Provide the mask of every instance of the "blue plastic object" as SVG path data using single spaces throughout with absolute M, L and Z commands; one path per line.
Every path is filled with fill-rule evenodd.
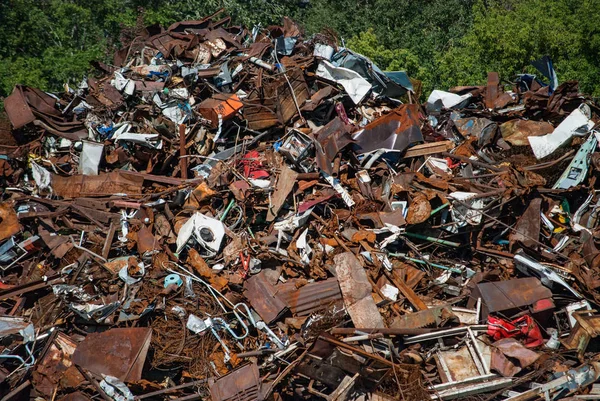
M 183 285 L 183 281 L 181 277 L 177 274 L 171 274 L 167 276 L 166 276 L 164 280 L 164 288 L 166 288 L 170 285 L 174 284 L 178 286 L 176 287 L 180 287 Z

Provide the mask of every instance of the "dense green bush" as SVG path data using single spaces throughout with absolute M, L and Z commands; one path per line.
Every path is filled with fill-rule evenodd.
M 434 88 L 445 89 L 456 84 L 484 84 L 488 71 L 498 71 L 506 80 L 523 71 L 532 71 L 528 61 L 547 54 L 553 57 L 559 80 L 578 79 L 584 92 L 600 96 L 599 66 L 600 50 L 600 27 L 596 22 L 600 16 L 600 0 L 426 0 L 310 0 L 308 5 L 296 0 L 5 0 L 0 3 L 0 98 L 9 94 L 16 83 L 36 86 L 46 90 L 59 91 L 65 82 L 78 82 L 89 70 L 91 60 L 109 61 L 123 38 L 139 24 L 159 23 L 165 25 L 183 19 L 198 19 L 224 6 L 236 23 L 265 26 L 279 22 L 284 15 L 292 17 L 304 27 L 308 35 L 327 29 L 333 29 L 339 36 L 339 42 L 369 57 L 383 69 L 407 71 L 411 77 L 423 81 L 425 93 Z

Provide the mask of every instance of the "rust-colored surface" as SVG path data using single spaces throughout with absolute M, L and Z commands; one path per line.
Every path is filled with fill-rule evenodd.
M 494 109 L 495 102 L 499 95 L 499 88 L 500 80 L 498 72 L 489 72 L 488 74 L 486 90 L 485 97 L 485 104 L 486 108 L 490 109 Z
M 383 320 L 371 295 L 372 288 L 364 269 L 358 259 L 350 252 L 345 252 L 334 257 L 335 267 L 338 279 L 346 308 L 354 323 L 355 327 L 367 327 L 371 328 L 384 327 Z
M 234 370 L 227 374 L 217 379 L 210 387 L 210 392 L 212 401 L 252 401 L 259 400 L 260 378 L 257 364 L 248 364 Z
M 357 143 L 357 153 L 362 154 L 370 152 L 382 148 L 402 151 L 408 148 L 412 144 L 424 140 L 420 129 L 419 110 L 419 106 L 415 104 L 408 104 L 402 105 L 380 118 L 365 126 L 363 131 L 359 134 L 353 135 Z
M 446 326 L 449 322 L 458 323 L 458 318 L 452 313 L 452 309 L 447 306 L 439 306 L 403 315 L 394 320 L 390 327 L 395 328 L 416 328 L 437 327 L 442 325 L 443 322 Z
M 511 232 L 509 238 L 511 246 L 511 251 L 516 251 L 515 246 L 517 243 L 523 246 L 533 248 L 537 248 L 537 246 L 540 234 L 541 224 L 541 219 L 540 214 L 542 199 L 538 198 L 532 201 L 517 222 L 515 230 Z
M 52 182 L 52 188 L 57 195 L 68 199 L 85 196 L 95 197 L 98 196 L 107 196 L 117 194 L 137 195 L 141 194 L 144 178 L 140 176 L 129 174 L 126 172 L 114 171 L 107 174 L 101 174 L 97 176 L 92 176 L 76 175 L 68 177 L 64 177 L 57 175 L 53 175 Z
M 8 202 L 2 202 L 0 205 L 0 241 L 4 240 L 18 233 L 21 229 L 17 215 L 13 207 L 13 204 Z
M 32 382 L 38 391 L 51 398 L 57 386 L 63 389 L 75 388 L 85 379 L 74 367 L 72 361 L 72 357 L 77 345 L 69 336 L 59 332 L 33 374 Z
M 325 280 L 307 284 L 297 289 L 294 281 L 289 281 L 283 284 L 279 284 L 275 287 L 279 296 L 289 307 L 291 312 L 296 316 L 306 316 L 324 309 L 328 309 L 336 305 L 341 304 L 342 296 L 339 286 L 338 280 L 334 277 Z
M 449 373 L 449 378 L 445 371 L 441 372 L 442 382 L 460 381 L 479 376 L 480 374 L 476 364 L 467 346 L 463 346 L 455 350 L 445 351 L 439 352 L 439 358 L 443 359 L 443 360 L 448 367 Z M 440 367 L 439 371 L 443 371 Z
M 262 272 L 252 276 L 244 284 L 244 294 L 252 306 L 266 323 L 269 323 L 275 320 L 287 307 L 286 303 L 280 298 L 276 289 L 267 279 L 265 274 Z
M 271 205 L 268 210 L 267 215 L 267 221 L 273 221 L 278 214 L 289 194 L 292 190 L 295 184 L 298 173 L 293 170 L 286 165 L 283 165 L 280 174 L 277 179 L 275 190 L 271 198 Z
M 495 342 L 491 345 L 492 351 L 491 358 L 490 369 L 505 377 L 513 377 L 523 369 L 533 364 L 540 358 L 540 354 L 527 348 L 514 338 L 505 338 Z
M 511 317 L 516 313 L 527 308 L 532 305 L 541 300 L 552 300 L 552 292 L 546 287 L 544 287 L 538 279 L 533 277 L 527 277 L 508 280 L 484 283 L 478 284 L 472 292 L 469 300 L 468 307 L 472 308 L 476 303 L 477 298 L 481 297 L 482 301 L 482 314 L 481 318 L 485 320 L 488 314 L 496 312 L 501 313 L 505 316 Z
M 97 334 L 93 333 L 88 335 L 77 347 L 72 357 L 73 363 L 96 374 L 111 375 L 125 382 L 137 381 L 141 379 L 142 370 L 150 344 L 152 333 L 152 328 L 116 328 Z
M 16 129 L 20 128 L 34 121 L 35 117 L 25 98 L 22 87 L 20 86 L 16 86 L 11 94 L 4 101 L 4 108 L 13 127 Z
M 91 399 L 84 394 L 82 392 L 76 391 L 77 392 L 70 393 L 59 399 L 58 401 L 88 401 Z
M 280 122 L 286 123 L 298 113 L 296 104 L 300 107 L 304 106 L 305 101 L 311 97 L 301 69 L 289 58 L 286 57 L 281 60 L 286 69 L 286 72 L 289 83 L 282 77 L 277 83 L 276 95 L 277 101 L 277 114 Z M 292 88 L 294 95 L 292 97 Z
M 541 136 L 553 132 L 554 128 L 550 123 L 543 121 L 536 121 L 519 119 L 515 119 L 506 122 L 500 125 L 500 131 L 503 139 L 512 145 L 517 146 L 529 146 L 529 142 L 527 138 L 533 136 Z
M 581 361 L 585 352 L 591 340 L 600 335 L 600 315 L 594 314 L 595 310 L 590 311 L 578 312 L 573 313 L 576 323 L 571 332 L 568 338 L 561 340 L 562 345 L 569 350 L 577 350 Z
M 406 218 L 406 222 L 410 224 L 420 224 L 428 219 L 432 211 L 430 203 L 426 196 L 419 194 L 412 199 L 412 203 L 410 204 Z
M 332 163 L 337 154 L 346 146 L 354 142 L 350 134 L 352 128 L 350 125 L 346 124 L 338 117 L 336 117 L 318 131 L 317 140 L 320 145 L 316 150 L 316 157 L 319 168 L 329 174 L 333 173 Z
M 0 351 L 27 358 L 22 329 L 35 326 L 34 366 L 24 370 L 16 359 L 0 358 L 0 397 L 76 401 L 110 399 L 96 387 L 105 374 L 126 382 L 137 400 L 197 401 L 212 396 L 213 401 L 348 400 L 352 398 L 420 400 L 500 397 L 505 385 L 518 392 L 559 372 L 598 360 L 596 312 L 569 313 L 600 304 L 600 152 L 592 153 L 589 164 L 575 159 L 583 143 L 594 141 L 593 124 L 600 122 L 600 105 L 569 80 L 553 90 L 527 75 L 512 77 L 490 73 L 487 85 L 440 88 L 423 104 L 423 83 L 400 72 L 381 73 L 373 61 L 342 47 L 331 29 L 309 37 L 291 19 L 266 28 L 240 26 L 221 10 L 205 18 L 126 30 L 113 66 L 95 61 L 95 73 L 54 94 L 18 84 L 5 102 L 8 117 L 0 117 L 0 208 L 0 312 L 4 326 Z M 556 328 L 563 349 L 536 348 L 539 359 L 518 345 L 530 339 L 520 335 L 509 341 L 493 342 L 510 334 L 484 326 L 491 314 L 513 323 L 519 316 L 530 315 L 546 338 Z M 541 161 L 536 159 L 528 139 L 555 131 L 568 118 L 580 126 L 572 138 Z M 345 78 L 370 84 L 369 95 L 357 104 L 340 68 L 334 85 L 315 75 L 326 59 L 351 71 Z M 103 145 L 96 176 L 76 175 L 87 156 L 81 138 Z M 514 259 L 520 248 L 546 268 L 526 279 Z M 586 178 L 575 189 L 552 189 L 562 173 Z M 196 212 L 208 218 L 191 235 L 181 228 Z M 573 291 L 547 283 L 543 276 L 555 271 Z M 192 315 L 215 326 L 197 335 Z M 486 366 L 473 362 L 479 344 Z M 518 384 L 498 375 L 519 376 Z M 257 324 L 253 325 L 242 303 L 248 307 Z M 494 372 L 488 376 L 491 352 Z M 584 385 L 575 392 L 588 394 Z

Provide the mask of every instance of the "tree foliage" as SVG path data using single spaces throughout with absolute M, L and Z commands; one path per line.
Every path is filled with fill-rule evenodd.
M 600 34 L 597 22 L 600 16 L 600 0 L 324 0 L 310 0 L 308 6 L 298 0 L 3 0 L 0 4 L 0 98 L 10 93 L 14 84 L 20 83 L 58 91 L 64 82 L 78 82 L 89 70 L 91 60 L 108 60 L 126 36 L 124 32 L 133 31 L 137 25 L 158 23 L 165 26 L 182 19 L 198 19 L 223 7 L 232 16 L 234 23 L 250 26 L 278 23 L 284 15 L 290 16 L 304 27 L 308 35 L 327 29 L 338 33 L 339 43 L 369 57 L 382 69 L 407 71 L 411 77 L 423 81 L 425 93 L 434 88 L 444 89 L 456 85 L 484 83 L 488 71 L 498 71 L 505 80 L 522 71 L 533 71 L 530 61 L 546 54 L 552 56 L 560 81 L 578 79 L 584 92 L 600 96 Z
M 548 54 L 553 60 L 560 81 L 575 79 L 580 81 L 581 88 L 584 92 L 600 96 L 600 82 L 597 78 L 599 73 L 600 41 L 598 34 L 599 26 L 595 23 L 600 15 L 600 2 L 596 0 L 575 1 L 571 0 L 501 0 L 487 1 L 479 0 L 473 7 L 473 27 L 453 46 L 447 52 L 439 54 L 437 58 L 441 84 L 447 85 L 482 83 L 485 79 L 487 71 L 498 71 L 502 77 L 509 78 L 515 74 L 525 71 L 535 73 L 534 69 L 528 65 L 530 61 Z

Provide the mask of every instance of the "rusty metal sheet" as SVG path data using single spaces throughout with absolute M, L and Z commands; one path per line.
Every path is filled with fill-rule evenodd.
M 412 147 L 408 149 L 404 155 L 404 158 L 409 158 L 422 156 L 444 152 L 446 152 L 454 148 L 455 146 L 453 142 L 448 140 L 448 141 L 435 142 L 412 146 Z
M 311 96 L 302 71 L 290 58 L 285 57 L 281 60 L 285 67 L 288 80 L 283 77 L 277 81 L 276 97 L 277 101 L 277 106 L 276 111 L 280 122 L 284 124 L 288 122 L 298 113 L 296 103 L 300 108 Z M 290 85 L 293 89 L 294 96 L 292 96 L 292 91 Z
M 248 364 L 234 370 L 227 374 L 217 379 L 210 387 L 210 392 L 212 401 L 251 401 L 258 400 L 261 383 L 258 367 L 256 364 Z
M 41 120 L 37 119 L 33 121 L 33 124 L 46 130 L 52 134 L 74 141 L 78 141 L 87 137 L 88 133 L 83 125 L 79 124 L 75 125 L 71 125 L 65 124 L 60 125 L 54 120 L 46 119 L 48 120 Z
M 56 195 L 70 199 L 83 196 L 104 196 L 121 193 L 129 195 L 140 195 L 142 192 L 143 177 L 128 173 L 124 171 L 117 170 L 107 174 L 101 174 L 97 176 L 76 175 L 68 177 L 64 177 L 52 174 L 52 187 Z
M 149 43 L 164 55 L 169 57 L 171 52 L 176 46 L 181 45 L 185 46 L 188 43 L 184 41 L 176 39 L 168 33 L 164 33 L 152 37 L 148 39 L 148 43 Z
M 7 202 L 0 202 L 0 241 L 2 241 L 13 236 L 20 232 L 21 228 L 20 226 L 18 217 L 11 203 Z
M 72 357 L 77 345 L 70 337 L 63 333 L 59 332 L 42 358 L 37 365 L 36 369 L 33 373 L 32 383 L 38 391 L 50 398 L 54 393 L 57 386 L 61 388 L 75 388 L 79 384 L 84 381 L 84 378 L 78 370 L 73 366 Z
M 513 377 L 523 369 L 533 364 L 540 358 L 541 354 L 527 348 L 514 338 L 504 338 L 492 344 L 491 347 L 492 351 L 491 356 L 490 369 L 497 372 L 504 377 Z
M 298 173 L 293 170 L 284 163 L 281 167 L 281 171 L 278 177 L 274 192 L 271 199 L 270 207 L 268 209 L 266 220 L 269 222 L 273 221 L 278 215 L 279 211 L 287 199 L 295 184 Z
M 4 101 L 4 108 L 14 129 L 20 128 L 34 121 L 35 117 L 27 102 L 20 85 L 16 85 L 13 91 Z
M 318 106 L 322 104 L 323 101 L 332 97 L 339 91 L 335 87 L 328 85 L 315 92 L 311 97 L 309 102 L 308 100 L 301 109 L 301 111 L 314 111 Z
M 361 386 L 370 391 L 374 391 L 382 380 L 389 374 L 392 369 L 399 375 L 407 379 L 411 372 L 416 372 L 416 365 L 398 364 L 393 363 L 381 357 L 376 353 L 370 353 L 339 341 L 328 335 L 320 335 L 309 349 L 295 369 L 295 371 L 320 382 L 333 389 L 337 388 L 346 375 L 353 376 L 359 373 L 361 378 Z
M 437 326 L 439 319 L 439 312 L 441 312 L 441 308 L 431 308 L 426 310 L 406 314 L 398 317 L 394 320 L 390 326 L 392 328 L 420 328 L 433 327 Z
M 409 224 L 419 224 L 424 222 L 430 217 L 432 209 L 429 201 L 425 195 L 419 193 L 413 198 L 408 210 L 406 218 L 406 222 Z
M 308 316 L 313 313 L 341 304 L 342 300 L 342 296 L 338 281 L 334 276 L 326 280 L 310 283 L 297 289 L 295 280 L 289 280 L 285 283 L 276 285 L 277 293 L 281 298 L 288 305 L 291 312 L 296 316 Z
M 438 352 L 439 357 L 447 367 L 447 370 L 439 369 L 442 382 L 457 382 L 480 376 L 480 373 L 476 363 L 467 346 L 463 346 L 456 349 Z
M 131 382 L 140 380 L 143 367 L 150 344 L 152 333 L 152 328 L 116 328 L 100 333 L 93 333 L 88 335 L 77 347 L 72 357 L 73 363 L 96 374 L 103 374 L 113 376 L 124 382 Z
M 159 92 L 163 90 L 164 86 L 164 82 L 160 81 L 146 81 L 136 80 L 135 83 L 135 90 L 143 93 L 147 93 L 151 94 L 155 92 Z
M 243 113 L 244 120 L 246 120 L 250 129 L 258 131 L 273 127 L 279 124 L 279 120 L 275 110 L 276 106 L 274 97 L 266 98 L 258 95 L 256 91 L 249 95 L 244 104 Z
M 497 129 L 497 123 L 485 118 L 469 117 L 471 118 L 462 118 L 454 120 L 454 123 L 460 134 L 466 137 L 474 137 L 478 139 L 478 145 L 481 147 L 490 143 L 494 137 Z
M 573 312 L 573 317 L 576 321 L 575 325 L 571 331 L 569 337 L 560 341 L 568 350 L 577 350 L 580 359 L 582 359 L 591 339 L 600 335 L 600 315 L 592 314 L 595 310 L 590 311 Z
M 401 152 L 407 149 L 411 145 L 423 141 L 424 139 L 420 129 L 419 110 L 419 105 L 415 104 L 404 104 L 372 122 L 353 136 L 357 143 L 355 149 L 358 154 L 368 153 L 380 149 L 388 149 Z
M 542 198 L 534 198 L 529 204 L 525 211 L 518 220 L 514 230 L 512 230 L 509 236 L 510 246 L 510 251 L 514 253 L 516 244 L 531 248 L 537 248 L 539 240 L 541 225 L 541 219 L 540 215 Z
M 554 131 L 554 127 L 550 123 L 543 121 L 536 121 L 520 119 L 513 119 L 500 125 L 500 132 L 503 139 L 512 145 L 517 146 L 529 146 L 528 137 L 535 136 L 540 136 L 548 134 Z
M 47 116 L 61 117 L 61 112 L 55 107 L 57 100 L 53 97 L 47 94 L 39 89 L 31 87 L 22 86 L 23 93 L 28 103 L 33 110 L 38 112 Z
M 142 226 L 138 232 L 137 230 L 137 245 L 138 253 L 141 255 L 151 254 L 161 249 L 158 238 L 154 236 L 151 230 L 145 226 Z
M 501 312 L 509 318 L 520 311 L 542 300 L 547 300 L 548 304 L 552 304 L 552 293 L 549 288 L 544 287 L 538 279 L 533 277 L 515 279 L 477 284 L 471 293 L 467 307 L 472 308 L 477 304 L 477 298 L 482 298 L 482 313 L 481 317 L 484 321 L 490 313 Z
M 485 95 L 485 104 L 486 108 L 490 109 L 494 109 L 494 104 L 499 94 L 499 88 L 500 80 L 498 72 L 489 72 L 488 74 L 487 85 Z
M 261 273 L 254 275 L 244 283 L 244 294 L 252 306 L 261 317 L 267 324 L 275 320 L 287 307 L 286 303 L 280 298 L 276 289 L 268 280 L 263 271 Z
M 518 103 L 517 102 L 517 100 L 511 96 L 511 94 L 505 92 L 499 95 L 494 102 L 494 109 L 501 109 L 505 108 L 510 105 Z
M 345 123 L 337 116 L 317 132 L 317 141 L 320 145 L 316 150 L 317 166 L 328 174 L 333 174 L 332 162 L 338 153 L 346 146 L 354 142 L 350 133 L 353 128 L 351 125 Z
M 372 288 L 365 271 L 359 260 L 350 251 L 334 256 L 335 267 L 337 276 L 340 286 L 346 308 L 355 326 L 360 327 L 376 328 L 385 327 L 383 320 L 371 295 Z
M 69 251 L 74 247 L 68 236 L 57 235 L 53 232 L 48 231 L 41 224 L 38 228 L 38 234 L 47 247 L 49 248 L 51 253 L 57 258 L 62 258 Z
M 89 401 L 90 399 L 84 394 L 78 391 L 74 392 L 66 395 L 58 400 L 59 401 Z

